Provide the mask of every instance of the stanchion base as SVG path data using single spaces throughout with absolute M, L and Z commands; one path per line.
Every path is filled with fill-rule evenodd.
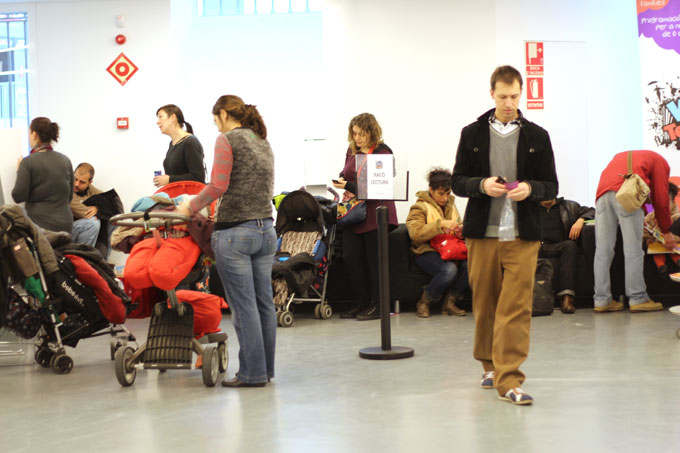
M 392 360 L 412 357 L 414 354 L 414 349 L 409 347 L 397 346 L 392 346 L 390 350 L 385 350 L 380 347 L 370 347 L 359 350 L 359 355 L 361 358 L 375 360 Z

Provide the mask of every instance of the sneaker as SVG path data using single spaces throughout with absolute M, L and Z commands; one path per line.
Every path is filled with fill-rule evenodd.
M 633 313 L 648 312 L 655 311 L 659 311 L 663 310 L 663 305 L 650 299 L 643 303 L 630 306 L 630 312 Z
M 533 402 L 533 398 L 529 395 L 524 392 L 521 388 L 517 387 L 508 391 L 505 395 L 499 395 L 499 399 L 509 402 L 514 405 L 531 405 Z
M 490 371 L 488 372 L 484 372 L 483 375 L 481 382 L 481 387 L 485 389 L 490 389 L 494 388 L 494 371 Z
M 624 310 L 624 304 L 621 302 L 614 300 L 612 300 L 608 305 L 604 306 L 595 306 L 594 308 L 594 312 L 597 313 L 615 312 Z

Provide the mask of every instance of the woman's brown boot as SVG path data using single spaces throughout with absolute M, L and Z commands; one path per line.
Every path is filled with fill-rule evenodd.
M 430 317 L 430 309 L 429 307 L 432 300 L 430 295 L 428 294 L 426 290 L 423 290 L 420 300 L 416 303 L 416 315 L 422 318 L 426 318 Z
M 442 313 L 445 313 L 449 315 L 465 316 L 466 314 L 465 310 L 460 308 L 456 304 L 458 297 L 453 293 L 447 292 L 444 302 L 442 306 Z

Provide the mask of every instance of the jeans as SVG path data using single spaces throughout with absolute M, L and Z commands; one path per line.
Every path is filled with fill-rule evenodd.
M 275 350 L 277 322 L 271 280 L 272 268 L 276 246 L 276 237 L 272 219 L 259 219 L 246 222 L 228 229 L 214 231 L 211 240 L 212 248 L 216 259 L 217 269 L 224 286 L 240 348 L 238 380 L 247 383 L 260 383 L 274 377 Z
M 86 244 L 92 247 L 95 247 L 101 224 L 99 219 L 95 217 L 84 218 L 73 221 L 72 236 L 72 242 Z
M 433 301 L 438 300 L 449 288 L 453 293 L 462 295 L 468 287 L 467 261 L 446 261 L 441 258 L 438 252 L 426 252 L 414 257 L 415 264 L 424 272 L 432 276 L 432 279 L 426 288 L 427 293 L 430 295 Z
M 614 191 L 608 191 L 596 201 L 595 234 L 596 246 L 594 262 L 594 281 L 595 285 L 594 306 L 601 307 L 608 305 L 612 300 L 610 276 L 610 269 L 613 258 L 617 234 L 617 227 L 619 225 L 622 233 L 625 264 L 625 291 L 631 305 L 637 305 L 645 302 L 649 299 L 643 275 L 643 265 L 644 253 L 642 249 L 642 243 L 644 214 L 641 208 L 632 213 L 626 212 L 616 200 Z

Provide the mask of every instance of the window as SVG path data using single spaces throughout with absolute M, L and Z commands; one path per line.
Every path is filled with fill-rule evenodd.
M 252 15 L 257 14 L 305 13 L 314 12 L 321 12 L 321 0 L 197 0 L 198 10 L 198 16 Z
M 0 127 L 7 128 L 19 125 L 28 125 L 28 56 L 27 33 L 27 13 L 1 13 L 0 18 Z

